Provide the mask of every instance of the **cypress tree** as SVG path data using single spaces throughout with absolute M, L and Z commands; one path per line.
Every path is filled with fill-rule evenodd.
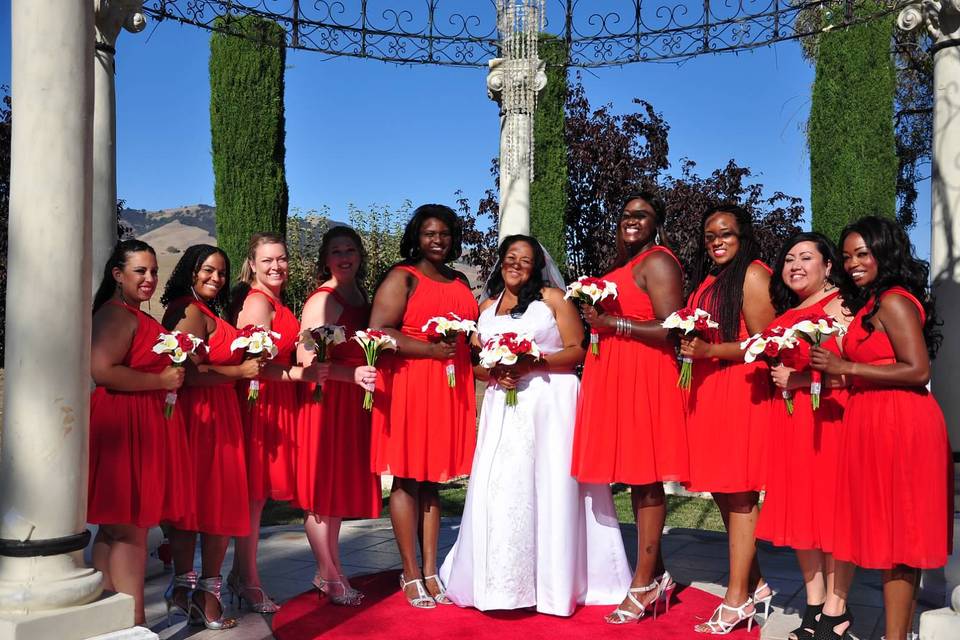
M 251 15 L 241 17 L 227 16 L 218 19 L 217 28 L 221 30 L 212 34 L 209 70 L 211 92 L 210 106 L 213 160 L 215 187 L 217 240 L 239 273 L 251 233 L 270 231 L 285 235 L 288 198 L 284 161 L 285 157 L 284 80 L 285 58 L 284 29 L 275 22 Z
M 898 169 L 893 119 L 896 77 L 891 51 L 893 16 L 885 16 L 865 23 L 822 34 L 816 60 L 816 72 L 808 128 L 811 180 L 811 202 L 813 213 L 813 228 L 836 240 L 846 224 L 864 215 L 873 214 L 894 217 L 896 209 L 896 188 Z M 857 12 L 875 13 L 880 6 L 874 2 L 866 2 L 857 8 Z
M 565 231 L 565 214 L 567 202 L 567 151 L 564 136 L 564 110 L 568 87 L 567 78 L 567 45 L 557 37 L 541 33 L 538 49 L 538 56 L 546 62 L 547 85 L 539 97 L 534 120 L 534 179 L 531 184 L 530 201 L 530 217 L 531 233 L 546 247 L 560 268 L 564 269 L 566 252 Z

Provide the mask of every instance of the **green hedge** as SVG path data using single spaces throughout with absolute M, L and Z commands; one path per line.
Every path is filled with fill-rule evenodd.
M 209 69 L 211 93 L 210 108 L 218 243 L 228 254 L 237 274 L 246 251 L 250 235 L 256 232 L 269 231 L 285 234 L 288 198 L 284 164 L 284 81 L 285 59 L 284 30 L 278 23 L 253 16 L 233 17 L 219 18 L 216 27 L 225 31 L 212 34 Z
M 836 240 L 846 224 L 864 215 L 873 214 L 894 217 L 896 208 L 896 185 L 898 170 L 893 121 L 896 79 L 891 47 L 893 16 L 887 16 L 863 24 L 824 33 L 820 40 L 808 130 L 810 161 L 813 228 Z M 868 2 L 857 7 L 859 12 L 875 12 L 878 5 Z
M 530 195 L 530 216 L 531 234 L 544 245 L 561 268 L 565 265 L 566 244 L 564 215 L 567 203 L 567 151 L 564 136 L 564 108 L 567 95 L 567 50 L 564 41 L 550 35 L 542 34 L 539 43 L 539 57 L 546 62 L 547 84 L 539 99 L 534 121 L 535 163 Z

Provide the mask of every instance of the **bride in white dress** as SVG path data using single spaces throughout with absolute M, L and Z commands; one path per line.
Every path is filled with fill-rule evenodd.
M 527 236 L 509 236 L 500 244 L 499 259 L 488 285 L 489 299 L 482 303 L 478 325 L 481 343 L 492 336 L 510 331 L 532 335 L 544 356 L 542 362 L 490 371 L 490 381 L 483 399 L 477 446 L 458 538 L 439 571 L 447 594 L 457 605 L 485 610 L 535 607 L 538 612 L 569 617 L 578 604 L 618 604 L 631 579 L 609 486 L 579 484 L 570 474 L 575 415 L 579 381 L 572 369 L 584 359 L 582 323 L 574 306 L 563 297 L 559 275 L 548 279 L 545 253 L 537 241 Z M 505 405 L 506 389 L 518 388 L 518 404 L 512 408 Z

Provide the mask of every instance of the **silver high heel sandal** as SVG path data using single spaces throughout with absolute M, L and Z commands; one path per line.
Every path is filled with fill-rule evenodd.
M 279 610 L 280 606 L 271 599 L 260 586 L 245 585 L 240 579 L 238 574 L 230 573 L 227 579 L 227 587 L 231 597 L 231 606 L 234 601 L 235 596 L 237 600 L 237 607 L 242 608 L 244 599 L 247 600 L 248 609 L 256 613 L 265 614 L 275 613 Z M 259 593 L 260 597 L 259 601 L 255 601 L 242 595 L 245 590 L 251 593 Z
M 166 604 L 167 618 L 168 627 L 173 625 L 173 616 L 175 612 L 185 617 L 189 617 L 189 611 L 191 592 L 196 588 L 197 582 L 197 575 L 196 571 L 192 570 L 185 573 L 173 576 L 169 586 L 163 596 Z M 186 597 L 187 607 L 182 606 L 174 600 L 174 591 L 179 588 L 183 588 L 187 589 Z
M 445 586 L 441 581 L 437 574 L 424 576 L 424 582 L 433 579 L 439 587 L 439 591 L 437 595 L 432 596 L 434 600 L 437 604 L 450 605 L 454 604 L 452 600 L 447 595 Z
M 327 580 L 317 575 L 314 579 L 313 584 L 319 591 L 321 598 L 325 596 L 335 605 L 344 606 L 357 607 L 361 605 L 364 594 L 353 588 L 348 588 L 342 580 Z
M 654 601 L 654 607 L 653 612 L 654 620 L 656 620 L 658 607 L 661 600 L 665 605 L 665 613 L 669 613 L 670 601 L 672 596 L 672 592 L 675 588 L 676 584 L 668 571 L 665 571 L 662 575 L 657 578 L 658 587 L 656 599 Z
M 198 604 L 193 596 L 190 600 L 189 619 L 189 625 L 202 625 L 209 630 L 218 630 L 229 629 L 237 626 L 237 620 L 233 618 L 224 618 L 221 599 L 222 577 L 218 575 L 210 578 L 202 578 L 198 581 L 196 590 L 193 595 L 194 597 L 199 593 L 207 593 L 213 595 L 219 605 L 220 613 L 218 617 L 212 620 L 207 618 L 203 604 Z
M 618 607 L 604 620 L 609 624 L 614 624 L 618 625 L 633 622 L 639 622 L 646 614 L 647 607 L 652 606 L 656 612 L 656 605 L 659 598 L 659 591 L 652 601 L 646 605 L 643 604 L 633 595 L 647 593 L 657 590 L 661 587 L 655 578 L 650 584 L 640 587 L 632 587 L 628 589 L 627 598 L 633 605 L 637 607 L 638 612 L 634 612 Z

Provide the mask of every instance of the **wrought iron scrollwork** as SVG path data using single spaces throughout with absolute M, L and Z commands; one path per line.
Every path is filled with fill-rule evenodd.
M 547 31 L 567 42 L 570 66 L 591 67 L 620 65 L 633 62 L 681 59 L 703 54 L 745 50 L 812 35 L 820 28 L 798 19 L 803 13 L 820 12 L 831 16 L 831 28 L 839 28 L 900 11 L 911 0 L 888 0 L 883 7 L 869 11 L 857 10 L 863 0 L 655 0 L 547 0 Z M 412 0 L 405 2 L 386 0 L 146 0 L 143 11 L 157 20 L 171 20 L 212 30 L 223 30 L 217 19 L 229 15 L 251 14 L 273 19 L 285 28 L 287 46 L 332 55 L 363 57 L 404 64 L 429 64 L 481 67 L 498 55 L 496 0 Z

